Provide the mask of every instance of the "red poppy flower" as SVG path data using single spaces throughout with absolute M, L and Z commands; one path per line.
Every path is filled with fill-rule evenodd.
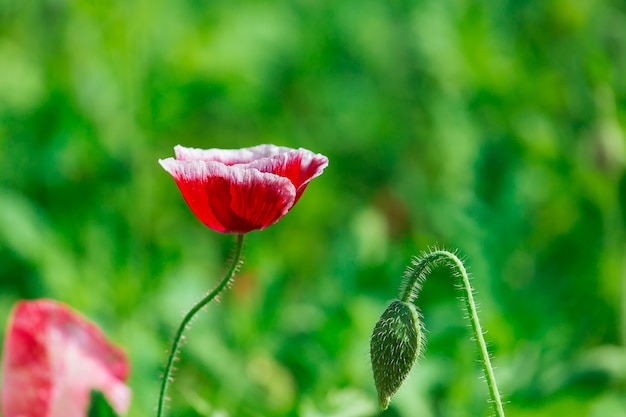
M 130 400 L 130 389 L 124 384 L 129 372 L 129 367 L 125 354 L 118 348 L 110 344 L 100 329 L 65 305 L 51 300 L 19 301 L 14 308 L 7 328 L 2 363 L 2 390 L 0 409 L 3 417 L 86 417 L 89 406 L 91 389 L 101 391 L 116 412 L 122 414 L 127 411 Z
M 281 219 L 297 202 L 311 180 L 320 175 L 328 164 L 328 158 L 305 149 L 294 149 L 267 144 L 248 148 L 230 150 L 185 148 L 179 145 L 175 147 L 176 159 L 170 157 L 158 162 L 172 175 L 190 209 L 206 226 L 218 232 L 227 233 L 245 233 L 266 228 Z

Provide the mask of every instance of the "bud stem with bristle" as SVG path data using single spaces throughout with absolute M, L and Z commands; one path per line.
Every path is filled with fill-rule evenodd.
M 461 260 L 452 252 L 436 249 L 413 260 L 406 272 L 400 300 L 393 301 L 385 311 L 375 326 L 371 342 L 371 354 L 374 377 L 381 409 L 386 409 L 391 398 L 408 374 L 422 349 L 421 325 L 418 311 L 413 304 L 422 285 L 431 269 L 442 264 L 449 266 L 461 280 L 465 295 L 464 299 L 475 340 L 478 348 L 493 407 L 497 417 L 505 416 L 490 358 L 479 320 L 469 276 Z

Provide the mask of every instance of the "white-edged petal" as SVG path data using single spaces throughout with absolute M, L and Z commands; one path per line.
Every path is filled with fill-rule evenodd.
M 252 147 L 237 149 L 221 149 L 215 148 L 209 149 L 191 148 L 178 145 L 174 147 L 176 159 L 189 161 L 193 160 L 212 161 L 223 163 L 227 165 L 242 164 L 248 163 L 261 158 L 268 158 L 283 153 L 295 151 L 295 149 L 268 144 L 263 144 Z

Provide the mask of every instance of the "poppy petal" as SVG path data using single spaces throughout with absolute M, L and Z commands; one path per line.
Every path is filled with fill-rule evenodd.
M 264 228 L 275 223 L 287 213 L 299 199 L 310 181 L 321 174 L 329 162 L 325 156 L 301 148 L 295 149 L 267 144 L 239 149 L 207 149 L 189 148 L 178 145 L 175 148 L 176 159 L 170 158 L 158 161 L 174 178 L 185 200 L 193 212 L 205 225 L 216 231 L 226 233 L 243 233 Z
M 323 155 L 314 153 L 301 147 L 299 149 L 284 153 L 277 154 L 270 158 L 258 159 L 248 164 L 248 167 L 258 169 L 262 172 L 270 172 L 289 179 L 296 189 L 296 202 L 300 197 L 311 180 L 322 174 L 324 169 L 328 166 L 328 158 Z
M 243 169 L 239 166 L 227 166 L 220 162 L 206 162 L 198 160 L 182 161 L 169 158 L 158 161 L 174 178 L 186 202 L 197 217 L 206 225 L 213 230 L 224 233 L 243 233 L 268 227 L 281 219 L 294 204 L 296 191 L 294 187 L 288 179 L 269 173 L 263 173 L 255 169 Z
M 130 391 L 123 381 L 128 377 L 129 367 L 125 354 L 118 348 L 110 344 L 100 329 L 65 305 L 51 300 L 18 301 L 11 316 L 4 345 L 1 408 L 4 417 L 84 417 L 88 409 L 91 389 L 96 389 L 103 393 L 117 413 L 122 414 L 127 411 L 130 400 Z
M 267 158 L 283 153 L 293 151 L 293 149 L 269 144 L 264 144 L 252 147 L 237 149 L 219 149 L 217 148 L 209 149 L 189 148 L 178 145 L 174 148 L 177 161 L 178 160 L 190 161 L 193 160 L 221 162 L 226 165 L 244 164 L 249 163 L 258 159 Z

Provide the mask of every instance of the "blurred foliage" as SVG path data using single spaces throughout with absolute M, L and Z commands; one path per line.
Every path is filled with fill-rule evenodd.
M 103 393 L 95 390 L 91 391 L 89 407 L 87 417 L 118 417 L 118 415 L 109 403 L 107 399 Z
M 206 229 L 188 210 L 171 178 L 157 165 L 157 159 L 173 155 L 173 145 L 234 148 L 267 142 L 325 153 L 332 162 L 323 176 L 313 181 L 298 206 L 276 226 L 248 235 L 245 264 L 232 289 L 195 321 L 180 357 L 169 409 L 172 416 L 315 416 L 352 417 L 379 415 L 368 357 L 369 334 L 388 301 L 395 297 L 403 269 L 413 255 L 433 244 L 459 248 L 470 264 L 509 417 L 549 416 L 626 417 L 626 4 L 621 0 L 527 0 L 503 2 L 446 0 L 244 1 L 172 1 L 0 0 L 0 319 L 19 298 L 51 297 L 69 303 L 92 319 L 129 352 L 133 367 L 130 383 L 134 393 L 130 417 L 150 415 L 155 409 L 158 383 L 168 343 L 184 311 L 220 278 L 233 240 Z M 419 299 L 428 332 L 427 352 L 384 414 L 388 416 L 488 416 L 487 394 L 458 296 L 447 271 L 434 272 Z

